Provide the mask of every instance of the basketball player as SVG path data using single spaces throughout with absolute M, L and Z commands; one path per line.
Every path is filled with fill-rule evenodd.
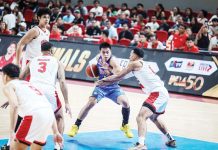
M 32 150 L 37 150 L 42 149 L 42 146 L 45 145 L 49 130 L 52 128 L 54 133 L 54 141 L 62 144 L 63 139 L 57 129 L 56 121 L 55 121 L 53 112 L 51 106 L 45 96 L 31 84 L 26 81 L 22 81 L 18 80 L 19 75 L 20 71 L 18 66 L 11 63 L 3 67 L 2 71 L 3 71 L 2 79 L 4 84 L 3 91 L 6 97 L 8 98 L 10 106 L 10 150 L 17 150 L 26 149 L 30 145 Z M 23 119 L 16 133 L 15 134 L 14 129 L 18 115 L 22 117 Z
M 59 61 L 59 60 L 52 56 L 51 52 L 52 50 L 52 44 L 48 42 L 44 42 L 41 46 L 42 56 L 39 56 L 34 58 L 29 62 L 20 75 L 20 79 L 24 79 L 29 75 L 31 76 L 30 81 L 31 85 L 32 84 L 43 92 L 49 101 L 55 114 L 58 126 L 58 129 L 61 134 L 63 134 L 64 130 L 63 109 L 62 111 L 61 103 L 58 96 L 56 89 L 56 79 L 58 79 L 65 103 L 65 109 L 68 114 L 69 112 L 69 114 L 72 119 L 72 115 L 70 106 L 68 100 L 68 93 L 67 86 L 65 80 L 65 74 L 63 66 Z M 58 143 L 56 143 L 55 148 L 56 149 L 63 149 L 58 147 Z
M 49 41 L 49 37 L 50 33 L 46 28 L 47 25 L 49 24 L 51 12 L 50 9 L 46 8 L 42 8 L 38 10 L 37 15 L 39 22 L 38 26 L 36 26 L 31 29 L 22 37 L 18 43 L 17 47 L 16 60 L 16 64 L 19 65 L 20 60 L 23 49 L 25 46 L 26 44 L 26 48 L 25 55 L 23 56 L 22 67 L 23 69 L 29 61 L 35 57 L 41 55 L 41 43 L 44 41 Z
M 123 69 L 120 73 L 108 77 L 101 80 L 97 82 L 97 85 L 105 85 L 113 83 L 123 79 L 125 75 L 132 73 L 140 83 L 140 85 L 143 91 L 150 94 L 149 96 L 144 102 L 137 117 L 138 131 L 138 141 L 133 149 L 134 150 L 136 150 L 147 149 L 144 143 L 145 138 L 147 131 L 146 125 L 146 121 L 149 117 L 150 118 L 154 124 L 158 127 L 163 134 L 165 134 L 168 139 L 166 143 L 167 146 L 174 147 L 176 146 L 176 143 L 172 136 L 169 133 L 164 123 L 159 120 L 159 116 L 164 113 L 169 99 L 169 95 L 167 90 L 164 86 L 164 84 L 159 77 L 159 76 L 154 73 L 148 65 L 143 62 L 144 52 L 142 49 L 136 48 L 131 51 L 130 56 L 130 61 L 127 67 L 128 68 Z
M 98 102 L 105 97 L 109 98 L 110 99 L 116 103 L 120 105 L 122 105 L 122 112 L 123 120 L 122 124 L 121 129 L 125 134 L 126 137 L 131 138 L 133 137 L 133 134 L 128 124 L 130 111 L 130 107 L 127 98 L 124 93 L 119 86 L 117 82 L 107 86 L 96 86 L 92 94 L 89 98 L 89 100 L 86 105 L 82 108 L 75 123 L 72 127 L 68 134 L 69 136 L 74 137 L 77 133 L 82 122 L 93 107 Z M 103 42 L 105 43 L 100 44 L 100 54 L 96 56 L 97 62 L 97 67 L 99 71 L 99 79 L 101 79 L 105 77 L 110 76 L 115 73 L 115 74 L 120 71 L 119 63 L 118 65 L 116 59 L 112 54 L 111 49 L 111 45 L 107 43 Z

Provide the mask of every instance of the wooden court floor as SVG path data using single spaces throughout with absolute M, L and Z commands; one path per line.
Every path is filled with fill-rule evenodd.
M 218 143 L 218 100 L 213 100 L 203 99 L 198 97 L 188 96 L 180 96 L 176 94 L 172 94 L 166 110 L 166 113 L 161 117 L 165 122 L 171 132 L 174 136 L 178 136 L 183 137 Z M 87 118 L 83 122 L 80 128 L 80 132 L 108 131 L 115 130 L 119 130 L 121 123 L 121 107 L 118 105 L 107 99 L 103 99 L 93 108 Z M 94 84 L 75 81 L 68 81 L 69 99 L 72 111 L 73 118 L 71 118 L 65 114 L 65 133 L 70 129 L 71 125 L 75 121 L 80 110 L 87 101 L 89 96 L 93 89 Z M 141 93 L 138 89 L 124 88 L 126 94 L 129 100 L 131 109 L 130 121 L 130 125 L 133 129 L 137 129 L 136 119 L 135 119 L 140 108 L 147 95 Z M 0 138 L 7 138 L 9 132 L 8 128 L 9 124 L 9 109 L 0 109 Z M 159 133 L 155 126 L 149 121 L 148 124 L 148 131 L 152 132 Z M 0 91 L 0 105 L 6 100 L 1 90 Z M 2 87 L 2 83 L 0 80 L 0 90 Z M 59 97 L 63 100 L 62 96 Z

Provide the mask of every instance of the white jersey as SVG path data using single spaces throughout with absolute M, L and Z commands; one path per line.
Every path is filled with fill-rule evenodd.
M 34 27 L 35 29 L 36 27 L 39 32 L 39 35 L 34 39 L 26 45 L 25 58 L 26 60 L 30 60 L 33 59 L 33 58 L 41 55 L 41 43 L 44 41 L 49 41 L 50 32 L 46 29 L 46 32 L 42 31 L 42 29 L 41 29 L 37 26 Z
M 31 62 L 30 63 L 30 67 L 29 65 L 30 71 L 30 76 L 31 74 L 30 82 L 35 85 L 39 85 L 37 84 L 48 86 L 52 89 L 49 90 L 54 91 L 55 89 L 55 88 L 57 76 L 58 69 L 59 65 L 58 61 L 55 57 L 47 55 L 45 56 L 40 56 L 33 58 Z
M 33 112 L 38 109 L 43 108 L 47 108 L 51 109 L 51 105 L 50 104 L 44 95 L 37 89 L 31 84 L 30 83 L 26 81 L 17 80 L 13 80 L 8 84 L 13 84 L 15 88 L 15 92 L 17 96 L 18 104 L 18 113 L 21 117 L 29 115 L 32 115 Z
M 149 65 L 147 65 L 142 61 L 141 61 L 143 65 L 143 66 L 140 70 L 136 71 L 132 71 L 134 75 L 140 83 L 140 85 L 143 91 L 146 92 L 154 92 L 158 91 L 162 88 L 166 88 L 164 86 L 163 80 L 162 82 L 158 75 L 156 75 Z

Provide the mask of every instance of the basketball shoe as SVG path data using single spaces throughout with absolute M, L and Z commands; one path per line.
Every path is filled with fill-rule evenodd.
M 127 124 L 123 125 L 125 126 L 121 126 L 120 130 L 124 132 L 125 136 L 129 138 L 133 138 L 133 134 L 131 130 L 129 125 Z
M 77 134 L 79 129 L 77 125 L 73 125 L 71 128 L 71 129 L 68 133 L 69 136 L 73 137 Z

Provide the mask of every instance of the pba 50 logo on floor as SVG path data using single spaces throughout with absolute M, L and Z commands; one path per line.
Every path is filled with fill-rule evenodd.
M 216 64 L 212 61 L 200 60 L 190 59 L 184 58 L 172 57 L 172 58 L 165 62 L 165 66 L 168 71 L 175 72 L 185 73 L 192 74 L 204 75 L 208 76 L 214 73 L 217 69 L 217 68 Z

